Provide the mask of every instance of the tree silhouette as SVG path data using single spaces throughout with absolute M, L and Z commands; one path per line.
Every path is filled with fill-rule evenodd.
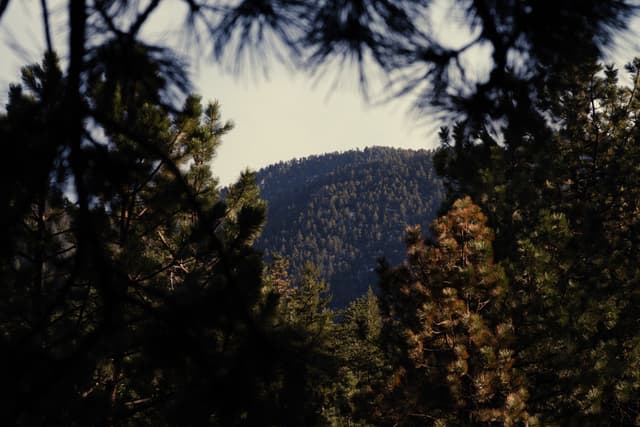
M 268 63 L 272 56 L 316 73 L 329 64 L 356 65 L 362 86 L 366 88 L 373 66 L 388 76 L 388 88 L 399 95 L 416 92 L 416 106 L 421 109 L 433 106 L 453 113 L 463 113 L 479 126 L 493 120 L 505 118 L 530 105 L 537 97 L 539 87 L 550 74 L 587 58 L 599 58 L 611 44 L 614 37 L 624 31 L 636 11 L 637 4 L 632 0 L 547 1 L 490 0 L 454 1 L 448 4 L 431 0 L 410 1 L 368 0 L 249 0 L 237 1 L 183 0 L 185 31 L 201 43 L 199 48 L 212 52 L 214 59 L 235 62 L 237 66 Z M 72 81 L 69 91 L 80 84 L 85 56 L 109 40 L 117 43 L 124 52 L 132 52 L 138 43 L 141 30 L 159 8 L 168 3 L 161 0 L 150 0 L 144 3 L 122 0 L 69 1 L 69 74 Z M 468 40 L 457 44 L 438 38 L 433 22 L 442 18 L 443 10 L 459 12 L 461 25 L 469 34 Z M 488 47 L 489 73 L 475 79 L 466 54 Z M 43 27 L 51 50 L 47 1 L 42 0 Z M 168 61 L 175 62 L 170 51 L 156 52 Z M 0 5 L 0 20 L 9 2 L 5 0 Z
M 222 136 L 232 128 L 230 123 L 221 122 L 219 106 L 215 103 L 203 108 L 199 97 L 189 96 L 178 112 L 167 111 L 150 87 L 135 81 L 109 81 L 110 73 L 93 76 L 82 104 L 101 120 L 100 134 L 94 126 L 83 127 L 82 143 L 74 156 L 65 121 L 66 103 L 59 95 L 69 80 L 58 68 L 56 55 L 48 53 L 42 64 L 23 68 L 23 85 L 12 87 L 6 115 L 0 116 L 3 149 L 15 156 L 17 185 L 2 187 L 7 203 L 3 214 L 5 243 L 0 268 L 3 285 L 0 320 L 3 388 L 2 417 L 12 425 L 68 425 L 77 424 L 126 425 L 130 423 L 235 425 L 287 418 L 277 410 L 277 401 L 263 391 L 276 386 L 282 352 L 287 353 L 287 329 L 273 329 L 276 298 L 263 290 L 261 256 L 251 246 L 265 219 L 265 206 L 258 198 L 252 174 L 244 174 L 222 201 L 208 165 Z

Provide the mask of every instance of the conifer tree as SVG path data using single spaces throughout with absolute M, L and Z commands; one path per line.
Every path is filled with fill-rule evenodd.
M 385 379 L 390 372 L 389 361 L 384 352 L 381 340 L 382 320 L 377 297 L 370 287 L 366 295 L 355 300 L 349 306 L 338 313 L 339 318 L 333 338 L 335 350 L 340 362 L 339 378 L 340 392 L 338 406 L 346 420 L 353 425 L 379 425 L 383 417 L 379 391 L 383 388 Z
M 85 104 L 97 121 L 83 133 L 83 145 L 69 150 L 68 128 L 56 120 L 65 115 L 57 95 L 65 82 L 54 55 L 48 54 L 43 63 L 23 69 L 23 86 L 13 86 L 6 114 L 0 117 L 1 141 L 25 170 L 15 178 L 19 186 L 4 189 L 7 242 L 2 258 L 1 347 L 3 351 L 2 377 L 6 394 L 2 400 L 3 417 L 12 425 L 135 424 L 234 425 L 283 422 L 287 415 L 278 410 L 278 400 L 267 391 L 277 387 L 281 351 L 286 352 L 289 334 L 274 331 L 275 300 L 263 290 L 261 256 L 251 246 L 265 219 L 264 204 L 259 201 L 251 174 L 245 174 L 223 201 L 210 171 L 210 161 L 221 138 L 232 126 L 221 121 L 217 103 L 204 108 L 199 97 L 188 96 L 180 110 L 174 113 L 157 101 L 162 82 L 143 84 L 132 75 L 105 72 L 93 75 Z M 42 151 L 43 159 L 28 163 L 34 151 Z
M 636 328 L 632 325 L 638 317 L 635 287 L 638 269 L 636 232 L 639 206 L 637 165 L 638 60 L 626 66 L 631 86 L 620 85 L 617 70 L 611 66 L 602 67 L 594 62 L 575 65 L 570 72 L 557 75 L 544 86 L 544 99 L 530 115 L 545 116 L 545 120 L 508 124 L 504 143 L 500 144 L 485 134 L 479 144 L 473 144 L 463 131 L 454 132 L 453 142 L 445 144 L 438 157 L 440 171 L 447 178 L 452 195 L 467 192 L 477 198 L 497 229 L 496 245 L 515 292 L 512 314 L 518 333 L 517 354 L 530 383 L 531 411 L 540 414 L 545 425 L 618 425 L 638 422 L 638 400 L 634 392 L 639 385 L 634 374 L 638 369 Z
M 336 418 L 335 403 L 336 385 L 339 381 L 337 374 L 337 361 L 332 348 L 330 338 L 334 331 L 333 312 L 328 306 L 330 300 L 328 284 L 321 279 L 319 269 L 310 262 L 306 263 L 299 276 L 288 274 L 288 260 L 277 256 L 269 267 L 266 281 L 276 292 L 278 299 L 277 320 L 290 333 L 291 346 L 287 348 L 287 353 L 282 354 L 283 360 L 281 402 L 287 413 L 288 425 L 332 425 Z
M 513 346 L 514 331 L 512 322 L 504 311 L 510 292 L 503 269 L 493 263 L 492 248 L 493 233 L 486 225 L 486 217 L 468 197 L 456 201 L 446 215 L 435 220 L 432 226 L 433 244 L 425 244 L 419 228 L 409 228 L 407 232 L 407 262 L 401 267 L 381 269 L 381 282 L 384 319 L 387 336 L 397 335 L 397 370 L 389 380 L 388 407 L 393 421 L 403 425 L 531 425 L 536 421 L 527 413 L 527 386 L 517 368 Z

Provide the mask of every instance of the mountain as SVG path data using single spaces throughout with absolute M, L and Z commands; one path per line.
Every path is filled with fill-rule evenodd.
M 372 148 L 313 156 L 278 163 L 257 171 L 257 178 L 262 198 L 268 202 L 268 220 L 258 244 L 268 257 L 278 254 L 289 258 L 292 271 L 298 271 L 306 261 L 311 261 L 320 268 L 331 287 L 333 307 L 341 307 L 362 294 L 376 282 L 375 267 L 377 258 L 384 256 L 392 263 L 400 263 L 404 254 L 404 230 L 407 225 L 421 224 L 425 230 L 436 214 L 444 193 L 443 187 L 432 166 L 432 151 L 412 150 L 383 147 Z

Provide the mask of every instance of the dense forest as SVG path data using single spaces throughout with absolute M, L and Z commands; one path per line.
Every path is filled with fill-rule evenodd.
M 440 10 L 429 0 L 258 0 L 228 1 L 184 0 L 184 32 L 218 61 L 232 61 L 236 70 L 271 55 L 317 76 L 326 67 L 352 65 L 366 96 L 372 69 L 388 78 L 384 90 L 415 98 L 415 111 L 444 119 L 438 150 L 405 159 L 423 165 L 384 171 L 408 152 L 376 149 L 348 154 L 355 157 L 391 157 L 354 168 L 343 163 L 330 171 L 312 158 L 318 194 L 307 190 L 319 219 L 347 225 L 362 213 L 349 204 L 367 178 L 382 177 L 369 206 L 380 218 L 382 199 L 434 209 L 441 190 L 422 192 L 414 174 L 433 179 L 432 166 L 443 184 L 441 206 L 426 229 L 423 218 L 403 231 L 404 251 L 401 261 L 380 259 L 375 267 L 378 294 L 370 290 L 341 309 L 331 309 L 326 265 L 302 251 L 303 265 L 292 270 L 286 257 L 265 258 L 258 243 L 270 209 L 276 222 L 289 186 L 305 184 L 296 165 L 283 163 L 261 173 L 260 182 L 282 175 L 262 197 L 255 173 L 246 172 L 223 193 L 210 163 L 233 125 L 223 117 L 221 106 L 190 92 L 187 67 L 171 47 L 145 41 L 141 30 L 165 1 L 79 0 L 67 1 L 64 46 L 57 46 L 51 29 L 49 1 L 38 2 L 46 48 L 40 62 L 24 66 L 0 116 L 0 143 L 5 160 L 0 191 L 0 424 L 14 426 L 520 426 L 640 426 L 640 58 L 621 68 L 601 61 L 617 36 L 627 34 L 638 4 L 622 0 L 544 1 L 450 1 L 471 38 L 463 45 L 446 44 L 429 24 Z M 467 52 L 488 53 L 484 75 L 470 68 Z M 393 230 L 380 230 L 380 240 L 398 241 Z M 4 20 L 11 0 L 0 0 L 0 25 Z M 331 181 L 348 175 L 349 188 Z
M 444 188 L 432 165 L 432 152 L 407 150 L 384 147 L 373 147 L 364 149 L 314 156 L 279 163 L 257 171 L 256 177 L 261 196 L 268 204 L 267 222 L 256 245 L 264 250 L 269 260 L 275 255 L 288 258 L 292 272 L 301 272 L 305 263 L 310 262 L 318 267 L 324 279 L 330 284 L 333 307 L 341 307 L 366 293 L 368 287 L 375 287 L 376 281 L 375 267 L 377 258 L 386 257 L 391 263 L 399 263 L 404 253 L 403 230 L 409 225 L 421 225 L 426 228 L 434 218 L 443 198 Z

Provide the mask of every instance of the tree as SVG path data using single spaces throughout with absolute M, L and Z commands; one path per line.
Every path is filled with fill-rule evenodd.
M 383 344 L 381 340 L 382 320 L 377 297 L 369 287 L 367 294 L 355 300 L 347 307 L 338 313 L 339 320 L 336 325 L 336 330 L 333 337 L 335 351 L 340 362 L 339 381 L 341 394 L 339 394 L 338 407 L 352 426 L 359 422 L 363 425 L 380 425 L 380 421 L 384 418 L 379 391 L 384 387 L 385 378 L 390 374 L 389 361 L 383 350 Z
M 279 297 L 278 318 L 291 332 L 292 345 L 284 356 L 285 360 L 283 373 L 282 402 L 292 425 L 329 425 L 334 419 L 334 396 L 337 380 L 336 359 L 330 346 L 330 337 L 334 330 L 333 313 L 328 306 L 330 299 L 328 295 L 329 287 L 320 277 L 320 272 L 316 266 L 307 261 L 300 274 L 289 279 L 287 262 L 277 257 L 269 270 L 269 282 L 276 288 Z
M 0 117 L 3 144 L 25 170 L 15 178 L 24 186 L 4 188 L 7 247 L 3 247 L 0 271 L 3 282 L 0 325 L 5 397 L 2 401 L 3 417 L 13 425 L 74 424 L 190 424 L 237 425 L 264 421 L 282 423 L 276 401 L 264 391 L 278 386 L 279 352 L 287 352 L 287 334 L 274 330 L 275 299 L 263 290 L 261 255 L 251 246 L 265 219 L 265 204 L 259 201 L 251 174 L 244 174 L 222 200 L 208 166 L 222 137 L 232 126 L 221 121 L 217 103 L 203 108 L 199 97 L 189 95 L 180 111 L 172 112 L 158 102 L 152 86 L 110 79 L 109 73 L 94 76 L 84 102 L 102 122 L 102 134 L 88 126 L 82 144 L 83 174 L 74 176 L 72 154 L 64 137 L 67 128 L 59 122 L 66 108 L 58 95 L 67 82 L 51 53 L 40 64 L 23 69 L 23 86 L 12 86 L 6 115 Z M 27 164 L 25 160 L 32 151 L 41 151 L 44 158 Z
M 390 379 L 387 406 L 391 414 L 390 421 L 405 425 L 531 425 L 536 421 L 527 412 L 527 385 L 517 367 L 513 348 L 514 334 L 513 323 L 503 312 L 509 301 L 510 290 L 502 268 L 493 263 L 491 243 L 493 236 L 480 209 L 468 197 L 456 201 L 446 215 L 435 220 L 432 226 L 433 244 L 424 244 L 419 227 L 407 230 L 408 261 L 400 267 L 381 269 L 383 316 L 387 335 L 400 337 L 395 340 L 397 359 L 396 371 Z
M 518 333 L 517 353 L 530 384 L 532 412 L 538 412 L 546 425 L 588 425 L 637 423 L 638 403 L 633 392 L 639 384 L 632 373 L 637 371 L 637 335 L 632 325 L 638 317 L 635 290 L 637 239 L 638 180 L 636 166 L 638 157 L 637 128 L 638 60 L 626 66 L 632 81 L 631 87 L 619 85 L 617 72 L 612 66 L 602 67 L 595 63 L 576 65 L 570 72 L 557 75 L 546 89 L 545 102 L 536 106 L 549 120 L 528 126 L 512 123 L 504 132 L 510 137 L 500 144 L 484 136 L 481 143 L 474 145 L 459 132 L 454 132 L 453 142 L 445 144 L 439 156 L 440 171 L 447 177 L 452 194 L 469 192 L 491 216 L 491 222 L 498 228 L 496 244 L 515 293 L 513 317 Z

